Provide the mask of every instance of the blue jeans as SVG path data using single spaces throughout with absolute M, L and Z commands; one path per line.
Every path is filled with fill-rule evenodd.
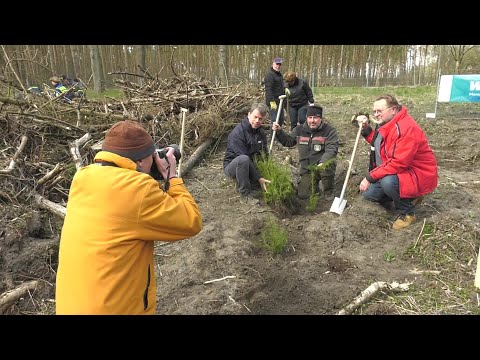
M 413 198 L 400 198 L 399 187 L 399 180 L 397 175 L 387 175 L 375 183 L 370 184 L 367 190 L 363 193 L 363 197 L 367 200 L 384 204 L 390 201 L 393 201 L 396 210 L 403 214 L 414 214 L 414 207 L 412 203 Z
M 288 111 L 290 119 L 291 125 L 291 130 L 292 130 L 299 124 L 303 124 L 306 120 L 306 116 L 307 112 L 308 104 L 296 109 L 295 107 L 291 106 L 288 107 Z
M 279 110 L 277 107 L 277 110 L 270 110 L 269 112 L 271 121 L 271 125 L 276 121 L 277 111 Z M 282 108 L 280 114 L 279 118 L 278 123 L 281 127 L 283 125 L 285 118 L 284 110 Z M 273 131 L 271 126 L 270 128 L 270 140 L 272 136 Z

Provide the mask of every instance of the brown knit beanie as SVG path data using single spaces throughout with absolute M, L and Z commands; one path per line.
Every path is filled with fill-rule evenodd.
M 130 159 L 134 161 L 137 161 L 153 154 L 156 148 L 150 134 L 138 123 L 133 121 L 126 120 L 115 123 L 107 132 L 102 146 L 102 150 L 111 152 Z

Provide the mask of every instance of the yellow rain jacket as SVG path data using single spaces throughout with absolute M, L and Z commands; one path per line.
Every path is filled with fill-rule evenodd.
M 118 167 L 92 164 L 77 171 L 71 185 L 65 220 L 62 230 L 59 252 L 59 263 L 56 281 L 56 314 L 154 314 L 156 309 L 156 285 L 154 263 L 154 241 L 177 241 L 199 234 L 202 228 L 202 218 L 197 204 L 185 187 L 181 178 L 170 179 L 170 188 L 167 193 L 160 188 L 159 183 L 147 174 L 137 171 L 135 162 L 110 152 L 101 151 L 96 155 L 95 160 L 115 163 Z

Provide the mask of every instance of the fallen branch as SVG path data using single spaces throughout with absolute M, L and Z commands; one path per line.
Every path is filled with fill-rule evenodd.
M 80 153 L 79 147 L 88 141 L 91 137 L 90 133 L 86 133 L 86 134 L 81 137 L 81 138 L 77 139 L 69 144 L 70 146 L 70 151 L 73 157 L 77 170 L 83 167 L 83 163 L 81 154 Z
M 70 130 L 72 129 L 84 132 L 86 131 L 74 125 L 51 116 L 44 115 L 29 113 L 21 113 L 11 112 L 8 114 L 26 116 L 30 117 L 37 118 L 41 120 L 51 120 L 59 123 L 65 125 L 65 127 L 60 127 L 63 129 Z M 53 126 L 57 126 L 57 125 L 50 122 L 47 122 Z
M 217 279 L 206 281 L 202 284 L 207 284 L 215 282 L 223 281 L 223 280 L 236 278 L 236 276 L 225 276 L 225 277 Z
M 337 315 L 347 315 L 351 314 L 361 305 L 365 303 L 378 293 L 379 291 L 386 290 L 398 292 L 402 291 L 406 291 L 411 283 L 406 283 L 400 284 L 396 282 L 391 283 L 391 284 L 384 282 L 379 281 L 372 284 L 368 287 L 348 305 L 337 313 Z
M 182 178 L 186 173 L 192 169 L 195 164 L 203 154 L 206 149 L 212 144 L 213 140 L 214 139 L 210 138 L 200 145 L 189 158 L 185 163 L 183 168 L 182 171 Z
M 60 163 L 57 163 L 54 168 L 54 169 L 50 171 L 40 179 L 39 180 L 37 183 L 37 185 L 42 185 L 62 170 L 62 168 L 60 165 Z
M 16 165 L 16 160 L 24 149 L 28 140 L 28 139 L 24 134 L 21 139 L 21 142 L 18 148 L 9 164 L 8 168 L 1 170 L 0 169 L 0 173 L 8 173 L 12 172 Z
M 48 210 L 62 218 L 65 218 L 66 212 L 66 208 L 43 197 L 39 195 L 34 196 L 36 204 L 41 208 Z
M 5 292 L 0 295 L 0 315 L 5 313 L 5 311 L 19 299 L 29 292 L 29 290 L 33 290 L 38 286 L 38 281 L 34 280 L 35 281 L 30 281 L 22 284 L 16 288 L 12 290 Z

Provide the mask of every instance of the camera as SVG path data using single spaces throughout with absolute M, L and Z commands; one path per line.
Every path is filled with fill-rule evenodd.
M 155 161 L 153 161 L 151 169 L 150 174 L 154 179 L 159 180 L 163 180 L 163 177 L 158 168 Z M 174 144 L 166 146 L 174 148 L 174 155 L 177 163 L 180 160 L 181 156 L 180 148 L 177 144 Z M 168 161 L 166 158 L 166 154 L 168 151 L 165 146 L 165 148 L 159 148 L 155 150 L 160 158 L 161 159 L 165 159 Z

